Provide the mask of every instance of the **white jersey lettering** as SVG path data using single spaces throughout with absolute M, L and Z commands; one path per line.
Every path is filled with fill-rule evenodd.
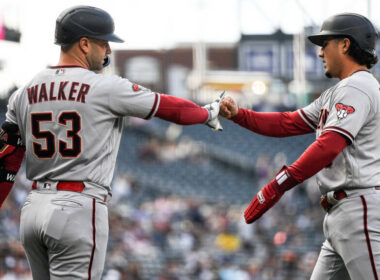
M 14 182 L 15 180 L 15 176 L 17 175 L 13 174 L 7 173 L 6 178 L 7 181 Z

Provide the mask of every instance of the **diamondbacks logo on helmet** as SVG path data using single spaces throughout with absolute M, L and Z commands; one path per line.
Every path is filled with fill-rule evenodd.
M 354 107 L 346 105 L 341 103 L 337 103 L 335 106 L 336 110 L 337 110 L 337 114 L 338 120 L 340 120 L 347 117 L 347 115 L 355 112 L 355 111 Z

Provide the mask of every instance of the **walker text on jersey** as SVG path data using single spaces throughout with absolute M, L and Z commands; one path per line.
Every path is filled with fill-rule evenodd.
M 31 104 L 48 101 L 73 101 L 85 103 L 85 98 L 90 89 L 90 85 L 83 83 L 75 82 L 63 81 L 59 82 L 59 83 L 51 82 L 49 86 L 44 83 L 38 84 L 28 88 L 27 91 L 28 96 L 29 104 Z

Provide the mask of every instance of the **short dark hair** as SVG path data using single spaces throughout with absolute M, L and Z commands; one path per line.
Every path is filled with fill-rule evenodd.
M 74 43 L 71 44 L 61 45 L 61 51 L 65 53 L 67 53 L 71 48 L 74 44 Z
M 82 38 L 84 37 L 82 37 L 77 40 L 69 44 L 62 44 L 61 47 L 61 51 L 65 53 L 69 51 L 74 44 Z M 87 37 L 89 41 L 96 42 L 101 41 L 101 39 L 98 39 Z
M 370 69 L 378 62 L 378 58 L 376 54 L 373 54 L 361 49 L 357 42 L 352 38 L 348 36 L 348 37 L 343 36 L 338 39 L 348 38 L 349 39 L 351 43 L 348 51 L 348 55 L 352 57 L 356 63 L 357 62 L 360 65 L 364 65 L 369 69 Z

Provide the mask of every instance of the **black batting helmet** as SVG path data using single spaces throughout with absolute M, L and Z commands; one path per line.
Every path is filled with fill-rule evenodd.
M 56 21 L 55 38 L 55 44 L 62 45 L 68 45 L 78 40 L 82 37 L 86 37 L 115 42 L 125 42 L 114 34 L 114 22 L 111 16 L 105 11 L 96 7 L 86 6 L 74 6 L 63 11 L 58 17 Z
M 369 19 L 359 14 L 351 13 L 343 13 L 332 16 L 323 22 L 321 29 L 319 34 L 308 36 L 308 39 L 313 43 L 317 45 L 322 46 L 325 39 L 329 37 L 342 36 L 346 36 L 355 41 L 359 46 L 362 50 L 374 56 L 376 55 L 376 43 L 378 39 L 378 32 Z

